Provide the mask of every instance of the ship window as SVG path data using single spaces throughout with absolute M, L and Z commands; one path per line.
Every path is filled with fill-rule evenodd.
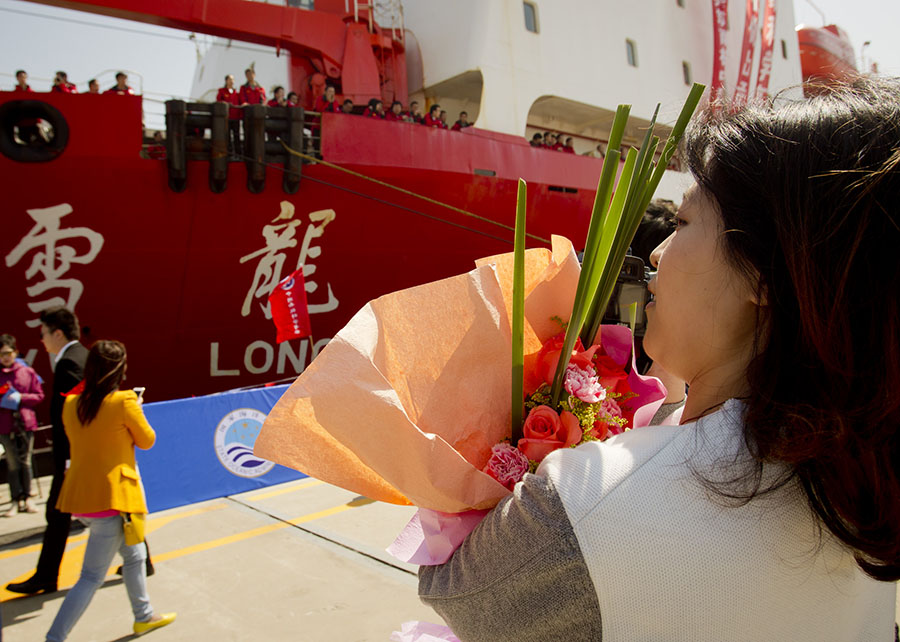
M 626 39 L 626 49 L 627 61 L 630 66 L 638 67 L 637 50 L 636 43 L 630 39 Z
M 534 33 L 539 33 L 536 6 L 530 2 L 523 2 L 525 25 L 527 31 Z
M 781 49 L 783 58 L 786 59 L 788 58 L 787 46 L 786 42 L 783 38 L 781 41 Z
M 692 76 L 690 63 L 686 61 L 682 61 L 682 65 L 683 77 L 684 83 L 689 86 L 692 85 Z

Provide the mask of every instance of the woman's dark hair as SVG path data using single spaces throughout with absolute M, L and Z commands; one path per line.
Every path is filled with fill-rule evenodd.
M 15 337 L 9 334 L 0 334 L 0 347 L 6 347 L 11 349 L 17 352 L 17 345 Z
M 282 86 L 275 86 L 273 90 L 273 95 L 276 94 L 279 90 L 284 91 L 284 87 Z
M 434 104 L 429 110 L 429 114 L 433 114 L 436 112 L 440 112 L 441 109 L 439 104 Z
M 118 389 L 125 373 L 126 365 L 126 353 L 125 346 L 117 341 L 101 340 L 94 343 L 90 350 L 85 364 L 84 375 L 84 389 L 77 401 L 77 415 L 80 422 L 84 425 L 89 424 L 97 415 L 106 396 Z
M 751 106 L 736 112 L 713 107 L 690 130 L 685 141 L 686 157 L 701 189 L 716 202 L 723 222 L 722 246 L 729 261 L 755 284 L 761 303 L 755 356 L 749 366 L 744 435 L 756 462 L 739 493 L 729 484 L 715 487 L 721 494 L 746 500 L 797 479 L 820 522 L 854 552 L 858 565 L 875 580 L 900 580 L 900 435 L 900 306 L 896 283 L 900 283 L 900 265 L 896 253 L 900 243 L 900 79 L 862 77 L 838 86 L 820 87 L 810 99 L 776 99 L 771 106 Z M 766 462 L 785 462 L 791 474 L 763 488 L 763 467 Z

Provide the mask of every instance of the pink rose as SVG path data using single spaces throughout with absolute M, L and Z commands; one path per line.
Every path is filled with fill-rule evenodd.
M 519 450 L 506 442 L 502 442 L 493 446 L 491 456 L 483 471 L 511 491 L 515 484 L 522 479 L 524 475 L 529 469 L 529 462 L 527 457 Z
M 595 370 L 590 366 L 587 368 L 582 368 L 572 363 L 566 369 L 564 384 L 565 390 L 570 394 L 587 403 L 596 403 L 606 398 L 606 392 L 601 384 Z
M 543 405 L 535 408 L 530 411 L 523 427 L 524 438 L 519 441 L 518 448 L 531 460 L 540 462 L 551 452 L 559 448 L 573 446 L 581 441 L 583 434 L 578 418 L 570 412 L 564 411 L 560 414 L 548 406 Z

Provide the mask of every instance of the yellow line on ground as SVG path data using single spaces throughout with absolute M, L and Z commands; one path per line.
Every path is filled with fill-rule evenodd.
M 277 490 L 251 495 L 241 495 L 241 499 L 251 500 L 256 501 L 273 497 L 324 484 L 325 482 L 315 479 L 310 479 L 286 488 L 281 488 Z
M 224 502 L 218 502 L 190 510 L 154 517 L 148 517 L 146 527 L 146 533 L 150 533 L 177 520 L 209 512 L 226 508 L 228 504 Z
M 83 561 L 86 543 L 88 535 L 85 533 L 68 539 L 67 548 L 62 560 L 59 571 L 58 584 L 60 588 L 71 587 L 78 579 Z M 196 508 L 148 519 L 146 532 L 150 533 L 176 520 L 193 516 L 224 508 L 228 505 L 224 502 L 218 502 Z M 0 560 L 40 551 L 41 543 L 6 552 L 0 554 Z M 20 597 L 21 595 L 6 591 L 3 583 L 0 587 L 0 602 Z M 10 582 L 21 582 L 32 576 L 33 569 L 17 577 L 5 581 Z M 110 567 L 110 574 L 114 573 L 117 563 Z
M 34 552 L 39 552 L 42 546 L 40 543 L 3 552 L 0 552 L 0 560 L 11 558 Z M 86 533 L 69 538 L 67 541 L 67 545 L 71 546 L 71 545 L 85 542 L 87 538 Z
M 346 503 L 331 508 L 306 515 L 283 522 L 260 527 L 239 533 L 160 554 L 154 553 L 152 557 L 154 564 L 205 551 L 229 544 L 238 542 L 286 528 L 291 525 L 296 525 L 336 514 L 354 508 Z
M 157 517 L 151 517 L 147 519 L 146 532 L 150 533 L 176 520 L 208 512 L 214 510 L 221 509 L 226 507 L 226 503 L 217 503 L 195 509 Z M 15 549 L 7 551 L 0 552 L 0 560 L 11 558 L 34 552 L 39 552 L 41 548 L 42 544 L 35 544 Z M 73 537 L 69 537 L 67 541 L 67 547 L 87 541 L 87 532 Z
M 155 564 L 175 559 L 263 535 L 289 527 L 340 513 L 362 505 L 358 502 L 353 501 L 288 520 L 248 530 L 243 532 L 163 553 L 152 553 L 152 559 Z M 68 548 L 62 560 L 58 585 L 61 589 L 71 587 L 77 580 L 83 560 L 85 545 L 80 544 L 88 539 L 85 534 L 69 540 L 70 544 L 78 542 L 78 546 Z M 171 515 L 160 517 L 157 521 L 163 522 L 160 526 L 182 517 L 186 517 L 225 507 L 223 502 Z M 0 602 L 22 596 L 0 589 Z M 30 571 L 9 581 L 17 582 L 29 578 L 34 571 Z M 32 551 L 41 549 L 39 545 L 26 547 Z M 21 549 L 13 552 L 20 555 L 26 549 Z M 110 575 L 114 572 L 116 566 L 111 566 Z

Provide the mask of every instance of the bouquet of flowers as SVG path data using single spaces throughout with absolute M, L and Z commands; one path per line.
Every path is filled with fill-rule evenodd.
M 552 237 L 552 249 L 525 249 L 525 183 L 520 180 L 514 253 L 481 258 L 472 272 L 382 296 L 370 302 L 338 333 L 272 409 L 255 444 L 255 454 L 373 499 L 424 508 L 393 546 L 401 558 L 418 563 L 439 563 L 448 557 L 486 512 L 508 494 L 515 483 L 553 450 L 605 438 L 648 423 L 666 395 L 661 382 L 635 372 L 630 329 L 600 324 L 632 237 L 704 87 L 695 85 L 657 163 L 653 162 L 659 141 L 650 127 L 640 151 L 630 148 L 620 169 L 620 146 L 629 107 L 621 106 L 612 129 L 581 265 L 568 239 Z
M 644 422 L 635 424 L 635 414 L 638 409 L 656 410 L 661 396 L 656 380 L 636 375 L 632 368 L 630 348 L 632 341 L 630 329 L 618 326 L 602 327 L 603 344 L 598 343 L 585 350 L 579 340 L 564 372 L 564 389 L 567 395 L 554 404 L 551 395 L 552 380 L 562 354 L 564 331 L 545 341 L 526 372 L 525 386 L 527 394 L 524 405 L 527 414 L 522 427 L 523 436 L 515 447 L 508 438 L 493 446 L 491 456 L 483 471 L 511 490 L 526 472 L 534 472 L 539 464 L 550 452 L 563 447 L 573 447 L 589 441 L 601 441 L 646 423 L 648 412 L 643 413 Z

